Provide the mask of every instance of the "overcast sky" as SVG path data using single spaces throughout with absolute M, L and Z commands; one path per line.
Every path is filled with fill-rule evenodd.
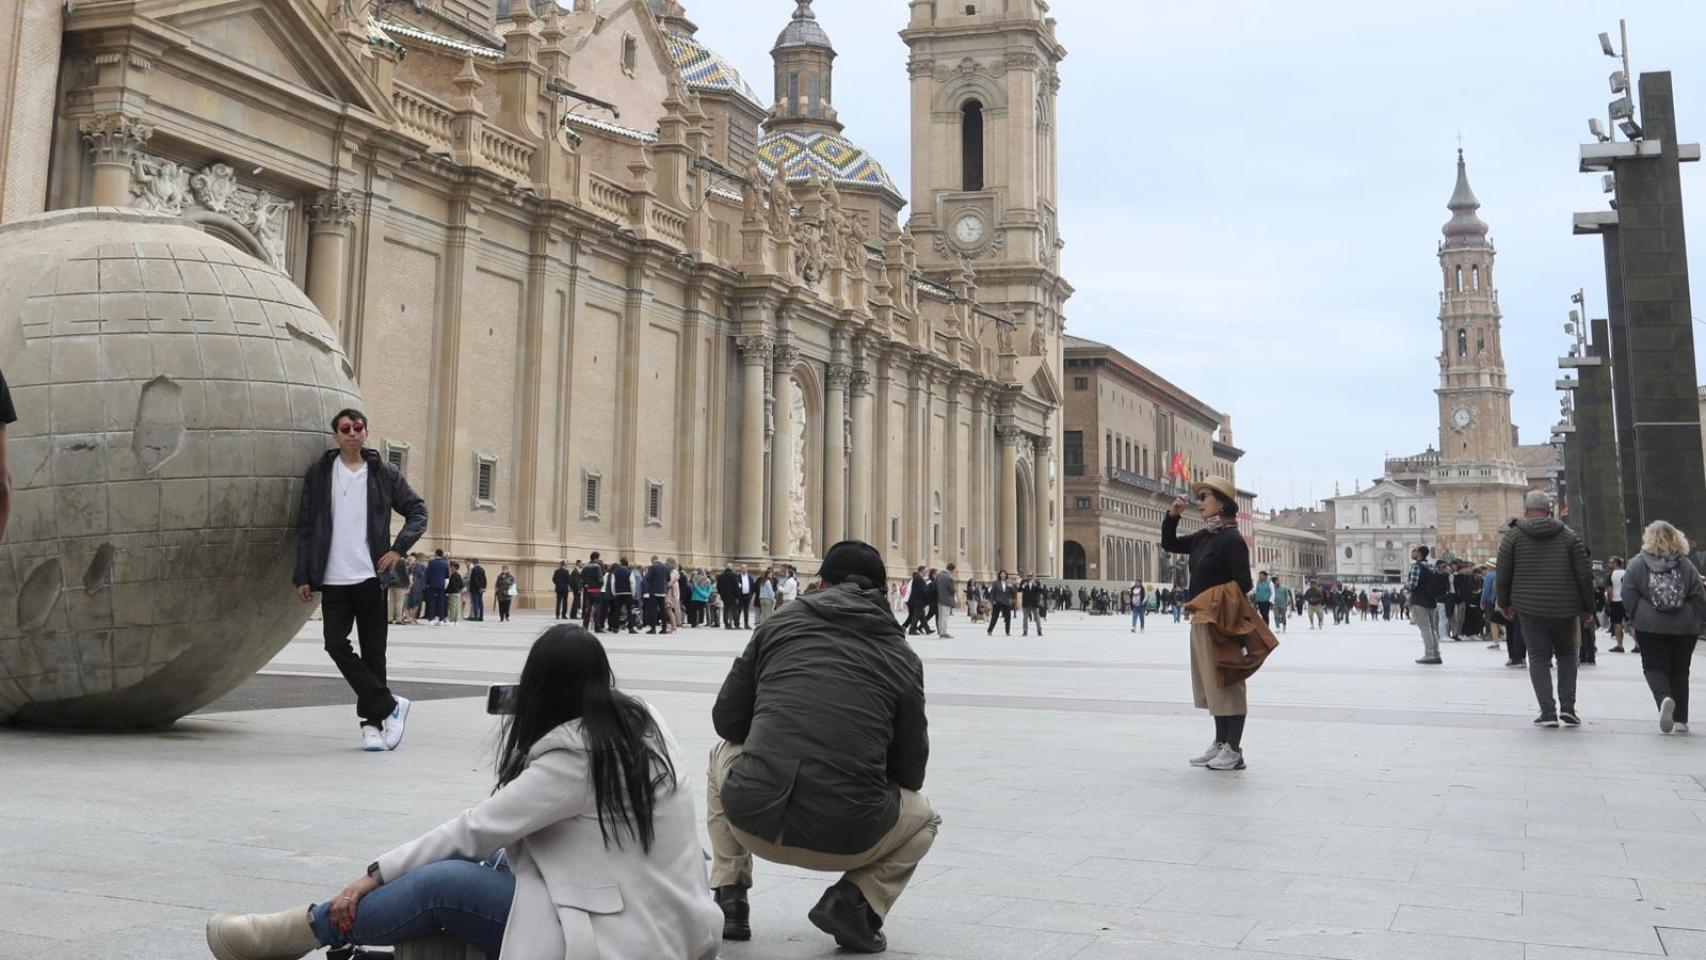
M 1597 177 L 1575 172 L 1587 116 L 1603 116 L 1614 61 L 1600 54 L 1595 34 L 1628 17 L 1634 70 L 1673 70 L 1683 141 L 1706 140 L 1705 4 L 1694 0 L 1439 0 L 1409 5 L 1338 2 L 1058 0 L 1051 7 L 1067 50 L 1060 101 L 1063 270 L 1078 292 L 1067 305 L 1067 331 L 1115 346 L 1233 417 L 1241 486 L 1257 491 L 1264 508 L 1306 503 L 1378 476 L 1383 458 L 1437 444 L 1438 242 L 1454 180 L 1458 135 L 1494 242 L 1515 421 L 1525 442 L 1541 442 L 1557 417 L 1556 369 L 1571 292 L 1585 286 L 1591 313 L 1605 315 L 1600 241 L 1570 235 L 1571 212 L 1605 208 Z M 904 0 L 816 0 L 817 15 L 837 46 L 835 101 L 848 136 L 874 153 L 906 194 L 909 159 Z M 792 0 L 685 0 L 703 40 L 735 63 L 765 100 L 773 93 L 768 50 L 794 8 Z M 1684 166 L 1691 261 L 1700 263 L 1706 241 L 1706 168 Z

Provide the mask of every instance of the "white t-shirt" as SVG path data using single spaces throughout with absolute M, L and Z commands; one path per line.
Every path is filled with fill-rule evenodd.
M 361 583 L 376 576 L 376 569 L 366 541 L 368 465 L 364 462 L 357 470 L 351 471 L 340 458 L 334 461 L 331 479 L 332 521 L 332 540 L 323 581 L 327 585 L 351 585 Z
M 779 588 L 780 599 L 786 602 L 796 599 L 798 591 L 798 582 L 796 578 L 792 576 L 787 576 L 780 581 Z
M 1626 570 L 1624 569 L 1619 569 L 1614 571 L 1610 575 L 1610 595 L 1609 602 L 1622 602 L 1621 591 L 1623 580 Z

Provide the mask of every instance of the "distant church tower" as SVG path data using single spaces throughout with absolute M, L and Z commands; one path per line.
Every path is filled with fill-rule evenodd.
M 1459 150 L 1456 186 L 1447 206 L 1453 215 L 1443 228 L 1444 239 L 1438 252 L 1444 278 L 1439 317 L 1442 334 L 1438 398 L 1441 462 L 1432 480 L 1437 501 L 1440 549 L 1459 558 L 1485 560 L 1495 554 L 1507 520 L 1522 515 L 1521 499 L 1527 488 L 1525 472 L 1516 459 L 1508 383 L 1502 353 L 1498 297 L 1493 281 L 1495 250 L 1488 238 L 1488 226 L 1477 215 L 1480 204 L 1469 184 L 1464 159 Z

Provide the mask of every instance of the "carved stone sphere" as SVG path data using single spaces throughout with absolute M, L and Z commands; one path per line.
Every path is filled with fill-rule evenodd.
M 114 207 L 56 212 L 0 226 L 0 360 L 20 419 L 5 432 L 15 491 L 10 527 L 0 548 L 0 723 L 111 729 L 161 727 L 224 695 L 269 661 L 300 629 L 311 611 L 293 593 L 294 533 L 302 473 L 328 447 L 329 421 L 344 406 L 360 406 L 353 371 L 329 326 L 289 277 L 210 234 L 175 218 Z

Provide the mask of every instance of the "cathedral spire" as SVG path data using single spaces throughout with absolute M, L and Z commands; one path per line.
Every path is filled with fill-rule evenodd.
M 1454 191 L 1447 205 L 1453 215 L 1442 231 L 1449 244 L 1464 245 L 1484 242 L 1489 228 L 1478 216 L 1480 203 L 1469 184 L 1463 152 L 1459 147 L 1457 163 L 1457 177 Z
M 830 130 L 838 133 L 842 128 L 832 103 L 833 62 L 837 54 L 828 36 L 818 21 L 811 0 L 796 0 L 797 4 L 790 21 L 780 33 L 771 51 L 775 70 L 775 98 L 765 128 L 772 130 L 781 127 Z

